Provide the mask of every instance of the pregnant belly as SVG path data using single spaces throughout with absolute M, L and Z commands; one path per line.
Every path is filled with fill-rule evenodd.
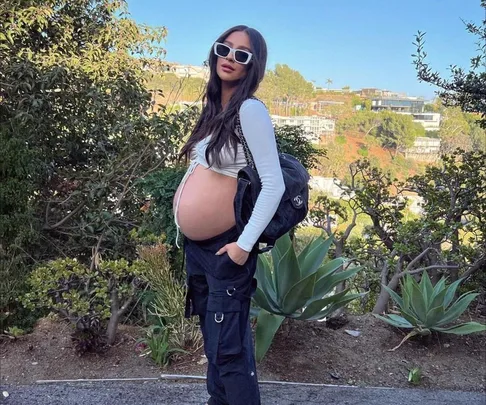
M 181 192 L 182 184 L 179 187 L 174 198 L 174 213 L 177 217 L 182 233 L 192 240 L 204 240 L 220 234 L 235 225 L 235 219 L 233 202 L 236 194 L 237 182 L 235 178 L 222 175 L 199 165 L 195 170 L 188 178 L 182 192 L 179 203 L 178 212 L 175 212 L 177 200 Z

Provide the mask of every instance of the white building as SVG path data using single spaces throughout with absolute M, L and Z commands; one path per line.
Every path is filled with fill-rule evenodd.
M 425 129 L 427 131 L 437 131 L 440 129 L 441 115 L 440 113 L 422 113 L 420 114 L 413 114 L 412 113 L 414 122 L 420 123 Z
M 289 117 L 285 116 L 271 115 L 271 119 L 276 126 L 290 125 L 295 126 L 302 126 L 305 131 L 310 134 L 311 138 L 309 139 L 314 143 L 319 143 L 321 135 L 328 135 L 333 133 L 335 129 L 335 122 L 334 120 L 318 116 L 295 116 Z
M 175 65 L 170 66 L 169 71 L 174 74 L 178 77 L 182 78 L 187 77 L 200 78 L 208 81 L 210 72 L 208 67 L 204 66 L 186 65 L 179 65 L 175 64 Z
M 405 157 L 417 160 L 426 161 L 432 162 L 438 160 L 440 152 L 441 140 L 437 138 L 421 137 L 417 137 L 414 142 L 413 146 L 404 150 Z
M 332 177 L 312 176 L 309 181 L 309 186 L 310 184 L 311 189 L 324 193 L 333 198 L 337 199 L 343 197 L 343 190 L 339 187 L 340 181 Z
M 398 112 L 401 114 L 408 115 L 412 115 L 413 121 L 419 123 L 424 127 L 426 131 L 437 131 L 440 129 L 441 117 L 441 113 L 412 113 Z

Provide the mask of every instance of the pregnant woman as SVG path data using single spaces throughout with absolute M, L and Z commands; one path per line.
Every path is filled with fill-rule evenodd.
M 208 360 L 207 385 L 209 396 L 208 405 L 260 405 L 260 398 L 249 318 L 250 301 L 255 289 L 254 275 L 257 262 L 257 241 L 274 215 L 284 192 L 284 185 L 272 123 L 266 108 L 259 100 L 252 98 L 265 74 L 267 54 L 266 44 L 259 31 L 245 26 L 236 26 L 223 33 L 212 46 L 209 57 L 210 78 L 205 93 L 202 113 L 191 135 L 181 151 L 181 157 L 190 161 L 189 167 L 175 195 L 174 210 L 176 225 L 185 236 L 184 240 L 188 280 L 188 290 L 186 316 L 199 315 L 205 351 Z M 237 190 L 237 172 L 247 165 L 243 148 L 236 131 L 238 120 L 261 181 L 261 190 L 248 223 L 240 234 L 236 229 L 235 213 L 233 204 Z

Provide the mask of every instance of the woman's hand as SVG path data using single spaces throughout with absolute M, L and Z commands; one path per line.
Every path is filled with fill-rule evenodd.
M 227 253 L 230 259 L 235 263 L 241 266 L 245 264 L 249 256 L 249 252 L 242 249 L 238 246 L 236 242 L 234 242 L 226 245 L 219 250 L 215 255 L 221 255 Z

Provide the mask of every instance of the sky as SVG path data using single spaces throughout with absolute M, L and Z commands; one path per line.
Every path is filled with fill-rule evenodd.
M 432 99 L 436 89 L 417 80 L 412 55 L 416 49 L 413 44 L 417 30 L 426 32 L 425 49 L 432 67 L 448 77 L 448 67 L 452 64 L 469 69 L 470 58 L 477 55 L 476 38 L 465 30 L 464 20 L 478 23 L 485 18 L 484 9 L 480 7 L 480 0 L 307 0 L 170 0 L 128 0 L 128 8 L 132 18 L 138 22 L 152 26 L 165 26 L 168 30 L 165 46 L 167 61 L 184 64 L 201 65 L 206 59 L 212 44 L 222 32 L 235 25 L 244 24 L 259 30 L 266 40 L 269 54 L 267 68 L 272 69 L 278 64 L 287 64 L 317 86 L 327 87 L 326 80 L 332 79 L 331 89 L 349 86 L 353 89 L 374 87 Z

